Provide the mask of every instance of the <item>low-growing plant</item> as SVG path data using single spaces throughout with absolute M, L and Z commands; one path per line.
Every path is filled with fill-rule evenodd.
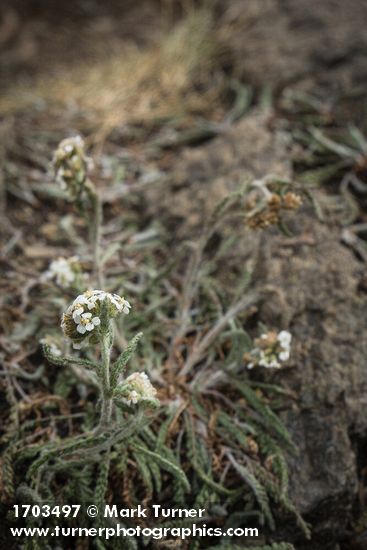
M 288 476 L 285 453 L 296 451 L 287 430 L 272 407 L 276 399 L 289 397 L 286 391 L 276 385 L 263 383 L 249 377 L 249 368 L 278 368 L 290 358 L 291 334 L 286 330 L 276 331 L 261 327 L 259 337 L 255 341 L 245 329 L 247 319 L 253 317 L 264 293 L 260 285 L 253 284 L 251 263 L 240 273 L 230 273 L 231 283 L 227 284 L 229 273 L 226 263 L 236 242 L 242 238 L 242 227 L 248 231 L 276 225 L 287 233 L 285 218 L 288 210 L 294 210 L 301 205 L 301 189 L 288 181 L 269 176 L 262 180 L 248 181 L 235 193 L 229 194 L 213 211 L 196 242 L 185 243 L 171 259 L 172 251 L 159 245 L 159 259 L 164 265 L 163 270 L 149 250 L 139 273 L 139 284 L 126 283 L 139 307 L 120 296 L 121 281 L 106 277 L 101 259 L 102 205 L 98 192 L 88 176 L 89 164 L 81 138 L 71 138 L 60 143 L 54 158 L 57 179 L 86 220 L 93 249 L 92 285 L 79 265 L 75 271 L 74 257 L 51 262 L 46 280 L 70 291 L 74 288 L 81 291 L 64 312 L 61 324 L 65 338 L 79 353 L 71 352 L 67 343 L 60 345 L 56 335 L 45 335 L 42 341 L 44 353 L 50 363 L 63 368 L 56 377 L 55 394 L 67 399 L 79 384 L 85 406 L 75 414 L 50 415 L 59 426 L 52 440 L 37 431 L 38 419 L 21 424 L 16 400 L 11 394 L 12 414 L 4 441 L 8 444 L 3 461 L 3 484 L 8 500 L 27 496 L 31 502 L 103 502 L 109 497 L 130 506 L 140 502 L 158 502 L 190 507 L 205 507 L 211 519 L 227 527 L 235 527 L 249 522 L 258 523 L 270 531 L 275 529 L 275 513 L 278 508 L 293 516 L 304 535 L 309 536 L 309 529 L 288 497 Z M 87 386 L 98 392 L 97 409 L 86 397 Z M 27 468 L 26 482 L 15 488 L 14 478 Z M 158 388 L 157 394 L 145 372 L 138 372 L 143 361 Z M 210 253 L 211 243 L 219 233 L 222 241 L 214 254 Z M 122 548 L 137 548 L 137 540 L 123 541 Z M 112 547 L 105 541 L 96 541 L 99 549 Z M 189 542 L 191 550 L 199 549 L 198 540 Z M 225 547 L 226 540 L 221 540 L 216 547 Z M 128 361 L 132 372 L 126 376 Z M 66 422 L 69 434 L 64 436 Z

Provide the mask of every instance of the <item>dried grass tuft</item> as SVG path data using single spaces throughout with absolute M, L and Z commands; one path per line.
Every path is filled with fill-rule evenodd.
M 48 106 L 71 106 L 73 110 L 81 111 L 91 126 L 102 126 L 104 131 L 108 133 L 112 128 L 128 123 L 151 123 L 162 118 L 173 117 L 180 117 L 189 113 L 205 112 L 219 92 L 219 87 L 208 85 L 208 76 L 212 68 L 216 49 L 212 31 L 212 13 L 206 9 L 192 11 L 166 34 L 149 47 L 141 48 L 131 43 L 120 43 L 113 53 L 102 52 L 97 58 L 84 64 L 83 60 L 74 60 L 71 67 L 67 66 L 52 76 L 40 76 L 31 90 L 25 91 L 19 87 L 11 89 L 0 101 L 0 113 L 7 113 L 27 107 L 36 100 L 46 102 Z

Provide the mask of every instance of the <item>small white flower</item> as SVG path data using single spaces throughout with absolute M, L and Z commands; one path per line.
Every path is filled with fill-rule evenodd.
M 74 300 L 73 305 L 75 307 L 78 305 L 82 306 L 83 305 L 87 305 L 89 302 L 88 298 L 86 295 L 86 293 L 80 295 Z
M 113 294 L 112 296 L 111 294 L 109 298 L 111 303 L 116 307 L 118 311 L 121 311 L 122 309 L 122 305 L 120 297 L 116 296 L 118 295 Z
M 288 331 L 282 330 L 278 335 L 277 339 L 280 344 L 282 347 L 283 348 L 287 350 L 290 349 L 291 339 L 292 341 L 292 336 Z
M 134 390 L 132 390 L 128 395 L 126 399 L 126 403 L 129 405 L 134 404 L 134 405 L 138 403 L 140 399 L 140 397 L 138 393 Z
M 285 350 L 285 351 L 280 352 L 278 356 L 280 361 L 284 362 L 289 360 L 290 355 L 290 351 L 289 350 Z
M 78 308 L 74 310 L 72 315 L 73 319 L 76 324 L 79 324 L 81 319 L 81 315 L 82 315 L 84 311 L 83 307 L 78 307 Z
M 85 334 L 87 330 L 88 332 L 92 331 L 95 327 L 100 325 L 100 321 L 99 317 L 93 317 L 92 319 L 92 313 L 87 312 L 89 313 L 82 313 L 79 317 L 79 321 L 77 324 L 77 331 L 81 334 Z
M 91 296 L 90 298 L 86 300 L 86 304 L 89 310 L 91 310 L 95 308 L 96 307 L 96 303 L 98 300 L 98 296 Z
M 123 310 L 122 308 L 122 310 L 124 314 L 129 314 L 131 307 L 130 303 L 126 300 L 124 300 Z

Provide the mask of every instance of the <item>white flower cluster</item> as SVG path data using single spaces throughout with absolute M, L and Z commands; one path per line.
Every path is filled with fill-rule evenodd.
M 125 402 L 129 405 L 135 405 L 143 401 L 154 401 L 157 392 L 151 383 L 146 373 L 134 373 L 127 377 L 122 386 L 122 391 L 124 395 Z
M 71 286 L 75 281 L 79 268 L 78 258 L 74 255 L 73 257 L 67 258 L 60 257 L 52 261 L 47 271 L 45 272 L 44 277 L 45 280 L 55 280 L 57 285 L 63 288 L 67 288 Z
M 288 361 L 290 354 L 292 335 L 287 331 L 284 330 L 278 333 L 272 331 L 261 335 L 261 337 L 255 340 L 255 347 L 249 354 L 245 354 L 245 359 L 247 363 L 247 368 L 251 369 L 256 366 L 261 366 L 267 368 L 280 368 L 282 362 Z
M 128 301 L 116 294 L 112 294 L 101 290 L 89 290 L 78 296 L 69 307 L 63 317 L 61 325 L 65 335 L 77 342 L 84 338 L 83 337 L 91 334 L 96 327 L 100 326 L 101 322 L 100 316 L 101 304 L 106 301 L 108 306 L 108 315 L 113 318 L 121 313 L 128 314 L 131 307 Z

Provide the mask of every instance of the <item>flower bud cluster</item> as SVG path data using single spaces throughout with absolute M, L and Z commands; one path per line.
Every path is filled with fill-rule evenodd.
M 80 136 L 76 136 L 62 140 L 55 152 L 53 158 L 53 166 L 55 171 L 56 179 L 62 189 L 67 190 L 71 198 L 75 199 L 79 198 L 85 189 L 88 172 L 92 166 L 92 161 L 85 153 L 85 145 L 83 140 Z
M 157 392 L 151 383 L 146 373 L 133 373 L 124 380 L 116 389 L 116 395 L 122 397 L 125 403 L 129 405 L 136 405 L 142 402 L 147 402 L 151 405 L 157 402 L 156 396 Z
M 278 333 L 271 331 L 262 335 L 254 341 L 255 345 L 254 349 L 249 353 L 245 354 L 244 359 L 247 364 L 247 368 L 251 369 L 256 366 L 261 366 L 267 368 L 280 368 L 282 363 L 288 360 L 290 356 L 291 343 L 292 337 L 288 331 L 284 330 Z
M 74 346 L 87 338 L 92 343 L 97 340 L 93 336 L 98 336 L 98 330 L 101 324 L 101 317 L 102 305 L 105 304 L 107 317 L 111 319 L 122 313 L 128 314 L 131 307 L 128 301 L 116 294 L 112 294 L 101 290 L 88 290 L 76 298 L 63 315 L 61 324 L 64 334 L 74 342 Z
M 48 347 L 51 354 L 56 357 L 60 357 L 62 356 L 62 352 L 59 347 L 55 339 L 51 336 L 50 335 L 46 335 L 45 337 L 40 340 L 40 342 L 43 346 L 47 346 Z
M 261 229 L 273 225 L 277 225 L 281 222 L 283 211 L 290 210 L 296 210 L 301 206 L 302 202 L 301 196 L 291 191 L 284 193 L 272 192 L 266 187 L 265 183 L 261 182 L 261 184 L 255 185 L 255 189 L 250 192 L 245 203 L 245 213 L 246 225 L 252 229 Z

